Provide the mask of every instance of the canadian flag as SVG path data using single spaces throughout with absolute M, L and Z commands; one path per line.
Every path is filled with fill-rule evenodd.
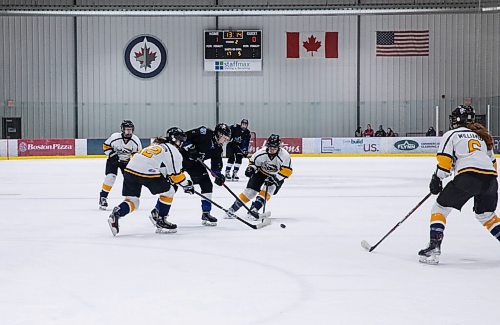
M 287 42 L 287 58 L 338 58 L 338 32 L 286 32 Z

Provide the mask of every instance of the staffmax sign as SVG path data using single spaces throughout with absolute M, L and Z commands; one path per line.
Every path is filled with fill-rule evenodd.
M 416 150 L 419 146 L 419 145 L 416 141 L 412 140 L 404 139 L 406 140 L 400 140 L 394 143 L 394 147 L 399 150 L 404 151 L 409 151 Z

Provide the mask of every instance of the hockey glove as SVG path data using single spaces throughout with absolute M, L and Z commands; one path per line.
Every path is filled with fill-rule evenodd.
M 114 151 L 113 150 L 110 154 L 108 159 L 112 161 L 113 162 L 118 162 L 119 159 L 118 154 Z
M 278 187 L 280 182 L 277 178 L 273 176 L 270 176 L 265 179 L 264 184 L 268 187 L 275 185 L 277 187 Z
M 431 181 L 429 185 L 430 190 L 431 194 L 435 195 L 439 194 L 442 190 L 443 189 L 442 184 L 442 180 L 435 174 L 432 175 Z
M 225 181 L 225 176 L 223 175 L 219 172 L 220 173 L 216 173 L 215 176 L 214 183 L 219 186 L 223 186 Z
M 191 180 L 187 180 L 187 185 L 184 185 L 183 188 L 184 192 L 188 194 L 194 194 L 195 188 L 194 190 L 193 182 Z
M 189 147 L 185 148 L 187 155 L 190 160 L 198 160 L 199 156 L 199 154 L 195 145 L 190 145 Z
M 245 176 L 249 177 L 249 178 L 253 176 L 254 175 L 256 171 L 254 167 L 250 166 L 248 166 L 245 171 Z

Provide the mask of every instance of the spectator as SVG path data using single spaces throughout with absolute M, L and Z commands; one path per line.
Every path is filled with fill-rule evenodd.
M 372 129 L 370 124 L 367 124 L 367 129 L 363 132 L 363 136 L 366 137 L 373 137 L 374 133 L 374 130 Z
M 426 136 L 436 136 L 436 132 L 435 130 L 431 125 L 426 133 Z
M 391 128 L 388 128 L 386 136 L 389 137 L 395 137 L 396 135 L 394 132 Z
M 376 137 L 385 137 L 386 135 L 386 134 L 385 130 L 384 130 L 382 125 L 380 125 L 378 130 L 376 131 L 375 136 Z
M 361 137 L 363 136 L 363 132 L 361 126 L 358 126 L 358 127 L 355 132 L 355 137 Z

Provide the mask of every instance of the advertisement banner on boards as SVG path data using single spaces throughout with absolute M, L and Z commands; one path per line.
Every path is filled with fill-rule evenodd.
M 364 137 L 366 138 L 321 138 L 321 153 L 340 153 L 345 154 L 368 153 L 380 153 L 382 149 L 382 143 L 381 138 Z
M 18 139 L 18 156 L 68 156 L 75 155 L 75 139 Z
M 291 138 L 285 137 L 287 138 L 281 138 L 281 147 L 288 151 L 291 154 L 302 154 L 302 138 Z M 253 137 L 250 144 L 250 150 L 248 151 L 252 153 L 264 147 L 267 140 L 267 138 L 255 138 L 255 145 L 253 139 Z
M 389 142 L 387 148 L 389 153 L 436 153 L 439 148 L 441 137 L 408 137 L 403 138 L 387 138 L 392 140 L 390 144 Z

